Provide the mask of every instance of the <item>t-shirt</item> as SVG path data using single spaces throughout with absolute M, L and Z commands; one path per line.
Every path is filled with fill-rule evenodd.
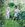
M 20 12 L 20 10 L 19 9 L 15 9 L 15 11 L 14 16 L 17 17 Z
M 20 10 L 19 9 L 15 9 L 15 13 L 20 13 Z

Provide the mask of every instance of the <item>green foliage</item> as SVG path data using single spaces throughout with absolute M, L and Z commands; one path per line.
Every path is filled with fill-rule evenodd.
M 18 7 L 21 11 L 21 8 L 23 8 L 23 4 L 19 3 L 18 6 Z
M 0 0 L 0 8 L 4 6 L 4 2 L 3 1 L 5 0 Z
M 0 16 L 0 20 L 1 20 L 5 18 L 5 6 L 4 6 L 0 8 L 1 12 Z
M 20 16 L 21 14 L 21 19 L 25 20 L 25 11 L 21 12 Z
M 9 7 L 13 7 L 14 5 L 14 3 L 9 3 L 9 5 L 8 3 Z

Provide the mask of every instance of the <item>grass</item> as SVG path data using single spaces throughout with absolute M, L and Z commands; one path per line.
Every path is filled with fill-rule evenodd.
M 20 27 L 22 26 L 18 23 L 16 22 L 18 21 L 10 20 L 4 20 L 5 22 L 4 27 Z

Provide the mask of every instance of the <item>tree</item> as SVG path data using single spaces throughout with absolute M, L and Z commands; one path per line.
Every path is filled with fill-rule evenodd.
M 6 7 L 4 2 L 6 1 L 4 0 L 0 0 L 0 11 L 1 9 L 0 14 L 0 20 L 4 19 L 5 15 L 5 9 Z
M 12 7 L 16 4 L 12 3 L 7 4 L 10 6 L 8 7 Z

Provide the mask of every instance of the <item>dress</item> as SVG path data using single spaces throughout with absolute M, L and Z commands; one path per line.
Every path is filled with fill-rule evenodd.
M 6 19 L 9 19 L 10 15 L 10 8 L 7 8 L 6 13 Z

